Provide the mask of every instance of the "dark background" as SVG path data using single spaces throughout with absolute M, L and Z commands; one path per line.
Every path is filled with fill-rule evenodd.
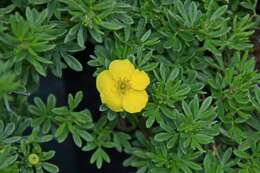
M 84 92 L 84 97 L 83 101 L 80 105 L 80 109 L 88 108 L 91 112 L 94 119 L 98 119 L 100 113 L 98 110 L 100 103 L 99 95 L 96 89 L 95 82 L 95 78 L 91 76 L 96 69 L 86 65 L 89 59 L 89 55 L 93 54 L 94 46 L 90 43 L 86 43 L 86 49 L 83 51 L 75 54 L 74 56 L 80 61 L 83 66 L 83 72 L 76 72 L 72 70 L 68 69 L 64 70 L 62 79 L 58 79 L 52 76 L 48 76 L 47 78 L 42 78 L 41 81 L 39 91 L 35 94 L 45 99 L 51 93 L 55 94 L 57 98 L 59 105 L 65 105 L 67 101 L 67 95 L 70 93 L 74 94 L 80 90 Z M 101 170 L 98 170 L 95 165 L 91 165 L 89 162 L 92 152 L 82 152 L 79 148 L 75 146 L 70 136 L 64 143 L 60 144 L 53 142 L 46 144 L 43 146 L 45 150 L 56 150 L 56 155 L 52 162 L 57 165 L 60 169 L 60 173 L 111 173 L 109 172 L 118 173 L 130 173 L 133 169 L 123 167 L 122 163 L 128 156 L 122 153 L 118 153 L 117 151 L 113 150 L 109 150 L 108 153 L 111 158 L 111 164 L 104 164 Z M 252 39 L 255 46 L 253 54 L 256 58 L 257 63 L 256 66 L 259 72 L 260 66 L 260 29 L 257 29 Z M 260 14 L 260 1 L 258 1 L 257 8 L 257 13 Z

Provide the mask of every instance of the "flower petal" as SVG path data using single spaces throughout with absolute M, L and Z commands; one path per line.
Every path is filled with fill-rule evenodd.
M 116 83 L 113 79 L 112 76 L 108 70 L 104 70 L 97 76 L 96 83 L 97 88 L 100 94 L 101 99 L 102 103 L 106 105 L 112 110 L 116 112 L 123 111 L 122 106 L 122 98 L 119 93 L 117 93 L 116 87 Z
M 127 59 L 123 60 L 116 60 L 112 61 L 110 65 L 109 66 L 109 72 L 114 76 L 112 77 L 116 79 L 120 78 L 122 79 L 125 78 L 129 78 L 131 76 L 135 69 L 134 65 Z
M 132 88 L 136 90 L 143 90 L 149 85 L 150 81 L 150 79 L 148 75 L 143 71 L 141 71 L 137 69 L 138 70 L 134 70 L 136 71 L 132 74 L 130 82 Z
M 120 96 L 114 95 L 112 93 L 108 94 L 109 95 L 103 94 L 101 93 L 100 95 L 102 103 L 104 104 L 113 111 L 116 112 L 121 112 L 123 111 L 122 104 L 122 100 Z
M 130 113 L 136 113 L 141 111 L 146 105 L 148 100 L 148 96 L 145 90 L 144 91 L 130 90 L 123 96 L 123 106 L 124 110 Z
M 98 75 L 96 79 L 96 86 L 98 91 L 102 93 L 103 92 L 110 92 L 115 90 L 116 88 L 116 83 L 113 79 L 112 76 L 108 70 L 105 70 L 98 74 Z

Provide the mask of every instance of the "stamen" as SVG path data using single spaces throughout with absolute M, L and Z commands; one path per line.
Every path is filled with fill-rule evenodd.
M 120 94 L 124 94 L 130 87 L 129 80 L 125 79 L 121 79 L 119 80 L 118 81 L 118 87 L 117 87 Z

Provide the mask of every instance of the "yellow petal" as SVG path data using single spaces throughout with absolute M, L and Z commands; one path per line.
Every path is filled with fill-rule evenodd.
M 111 91 L 115 92 L 116 87 L 116 83 L 113 79 L 112 76 L 108 70 L 105 70 L 98 74 L 98 75 L 96 79 L 96 86 L 98 91 L 101 92 L 111 92 Z
M 149 85 L 150 81 L 150 79 L 148 75 L 143 71 L 141 71 L 137 69 L 138 70 L 134 70 L 136 71 L 132 74 L 130 83 L 132 88 L 136 90 L 143 90 Z
M 129 90 L 124 96 L 123 99 L 123 109 L 128 112 L 131 113 L 136 113 L 141 111 L 146 105 L 148 100 L 148 96 L 146 92 L 146 91 Z
M 103 94 L 101 93 L 100 95 L 102 103 L 104 104 L 113 111 L 116 112 L 121 112 L 123 111 L 122 104 L 122 100 L 120 96 L 117 96 L 110 93 L 109 95 Z
M 104 70 L 97 76 L 96 83 L 97 88 L 100 94 L 101 99 L 102 103 L 106 105 L 112 110 L 117 112 L 119 111 L 123 111 L 122 106 L 122 99 L 119 93 L 117 93 L 116 84 L 117 83 L 113 80 L 112 76 L 108 70 Z
M 114 79 L 119 79 L 119 78 L 123 79 L 123 78 L 125 79 L 130 78 L 130 77 L 135 70 L 135 68 L 133 64 L 127 59 L 123 60 L 116 60 L 112 61 L 110 65 L 109 66 L 109 71 L 113 76 Z

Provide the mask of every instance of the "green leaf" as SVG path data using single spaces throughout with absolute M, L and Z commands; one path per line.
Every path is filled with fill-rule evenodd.
M 2 159 L 4 155 L 0 155 L 0 159 L 2 162 L 0 165 L 0 170 L 2 171 L 4 167 L 4 170 L 9 167 L 13 164 L 15 164 L 13 163 L 17 160 L 18 156 L 16 153 L 15 155 L 13 155 L 9 157 L 4 160 Z M 9 173 L 8 171 L 7 173 Z
M 49 152 L 44 152 L 42 153 L 43 155 L 41 159 L 44 160 L 49 160 L 55 156 L 55 151 L 47 151 Z
M 77 108 L 75 107 L 79 107 L 78 106 L 82 100 L 83 98 L 83 92 L 82 91 L 78 91 L 75 96 L 74 100 L 73 101 L 73 105 L 72 109 Z
M 216 10 L 212 15 L 210 19 L 212 21 L 213 21 L 219 18 L 227 11 L 228 5 L 225 5 L 221 7 Z
M 39 108 L 41 112 L 45 112 L 46 108 L 45 104 L 44 103 L 41 99 L 42 98 L 36 97 L 35 96 L 34 101 L 35 105 Z
M 145 46 L 153 46 L 158 44 L 159 42 L 160 44 L 160 38 L 156 37 L 157 38 L 152 38 L 148 40 L 145 42 L 144 43 Z
M 81 64 L 77 59 L 70 55 L 65 53 L 62 53 L 62 56 L 68 66 L 72 69 L 76 71 L 82 71 L 83 69 L 82 65 Z
M 2 141 L 7 144 L 11 144 L 16 142 L 22 139 L 21 138 L 20 136 L 13 136 L 8 138 L 7 138 Z
M 64 124 L 60 125 L 58 129 L 56 130 L 55 135 L 56 138 L 60 136 L 62 134 L 66 127 L 66 123 L 62 123 Z
M 106 152 L 101 148 L 98 148 L 91 157 L 90 162 L 92 165 L 95 161 L 96 162 L 97 168 L 100 169 L 102 167 L 103 161 L 104 160 L 109 163 L 110 161 L 110 159 Z
M 43 66 L 42 64 L 37 61 L 32 57 L 28 56 L 26 60 L 32 65 L 33 65 L 34 69 L 40 74 L 43 76 L 46 76 L 46 71 Z
M 159 142 L 166 141 L 170 138 L 171 138 L 171 135 L 169 133 L 161 132 L 163 133 L 156 134 L 154 138 L 155 140 Z
M 94 140 L 93 136 L 88 132 L 83 130 L 80 130 L 79 133 L 80 135 L 85 141 L 90 142 Z
M 230 158 L 232 154 L 232 148 L 228 148 L 224 153 L 222 158 L 222 162 L 225 163 L 227 163 Z
M 191 168 L 194 170 L 202 170 L 202 167 L 198 164 L 194 162 L 190 161 L 189 160 L 186 164 Z
M 90 151 L 96 148 L 98 146 L 94 143 L 86 143 L 88 144 L 81 149 L 84 151 Z
M 14 132 L 15 128 L 15 124 L 13 123 L 8 123 L 5 128 L 4 133 L 5 136 L 9 136 Z
M 198 17 L 198 11 L 197 6 L 195 2 L 192 2 L 189 7 L 189 12 L 188 10 L 189 16 L 189 18 L 191 22 L 192 27 L 193 25 L 196 21 Z
M 93 8 L 98 11 L 105 10 L 114 6 L 115 5 L 115 1 L 106 0 L 108 1 L 103 1 L 95 3 L 94 7 Z
M 163 63 L 161 63 L 160 66 L 159 71 L 160 69 L 160 75 L 162 80 L 165 81 L 166 81 L 166 65 Z
M 175 36 L 172 36 L 166 43 L 165 41 L 164 47 L 167 49 L 171 48 L 175 51 L 180 52 L 182 48 L 182 44 L 180 40 Z
M 173 135 L 167 143 L 167 148 L 170 149 L 175 146 L 176 143 L 178 139 L 178 135 L 176 134 L 174 135 Z
M 123 28 L 124 26 L 121 22 L 117 21 L 108 21 L 110 22 L 106 21 L 108 22 L 102 22 L 100 25 L 105 28 L 111 30 L 118 30 Z
M 243 151 L 239 150 L 234 150 L 234 154 L 239 157 L 244 159 L 248 159 L 252 156 L 251 155 Z
M 77 36 L 77 40 L 78 44 L 81 48 L 85 48 L 85 43 L 84 30 L 82 26 L 81 26 L 78 31 Z
M 55 44 L 51 44 L 47 45 L 49 44 L 37 43 L 39 44 L 33 44 L 32 47 L 35 52 L 46 52 L 51 50 L 55 48 L 57 46 Z
M 145 34 L 141 37 L 140 41 L 142 42 L 144 42 L 150 37 L 151 33 L 151 30 L 149 29 L 148 31 L 144 33 Z
M 51 93 L 48 97 L 47 102 L 47 107 L 50 109 L 54 108 L 56 105 L 56 97 L 52 94 Z
M 43 10 L 40 14 L 40 15 L 37 16 L 36 22 L 39 26 L 40 25 L 47 19 L 48 13 L 48 9 Z
M 185 101 L 182 101 L 182 108 L 184 112 L 187 116 L 192 116 L 193 115 L 189 106 Z
M 147 72 L 154 70 L 159 64 L 158 62 L 150 62 L 152 63 L 148 63 L 148 64 L 143 66 L 142 69 Z
M 108 120 L 111 121 L 115 120 L 117 116 L 117 114 L 116 113 L 112 111 L 108 111 L 107 114 Z
M 167 81 L 174 81 L 176 79 L 179 74 L 179 69 L 178 68 L 174 68 L 168 77 Z
M 216 173 L 224 173 L 223 165 L 218 165 L 217 168 Z
M 217 49 L 213 42 L 214 41 L 208 40 L 207 39 L 204 43 L 204 47 L 214 54 L 214 55 L 219 56 L 221 56 L 221 52 Z
M 92 37 L 96 42 L 101 43 L 103 42 L 103 39 L 101 34 L 95 30 L 90 29 L 89 32 Z
M 43 123 L 42 130 L 44 134 L 48 133 L 50 131 L 51 127 L 52 123 L 51 125 L 51 120 L 47 119 L 49 120 L 47 120 Z
M 68 114 L 69 111 L 68 111 L 67 107 L 56 107 L 58 108 L 53 108 L 52 111 L 54 113 L 60 115 Z
M 196 138 L 197 142 L 201 144 L 206 144 L 211 143 L 213 138 L 210 136 L 203 134 L 197 134 L 193 136 L 195 137 L 193 138 Z
M 139 66 L 143 66 L 145 64 L 151 59 L 153 54 L 153 50 L 151 50 L 146 54 L 145 55 L 140 61 Z
M 175 3 L 178 10 L 184 20 L 184 25 L 190 24 L 189 23 L 189 19 L 187 14 L 188 14 L 183 3 L 179 0 L 176 0 Z
M 225 71 L 225 75 L 224 79 L 227 84 L 231 85 L 233 78 L 234 73 L 234 69 L 232 68 L 227 68 Z
M 155 114 L 154 116 L 150 116 L 146 121 L 146 127 L 148 128 L 152 127 L 152 126 L 155 121 Z
M 27 7 L 25 11 L 26 19 L 28 20 L 31 25 L 33 25 L 34 21 L 34 17 L 31 9 L 29 8 L 31 7 Z
M 59 172 L 59 168 L 55 165 L 50 163 L 44 162 L 43 161 L 42 166 L 46 171 L 47 171 L 51 173 L 58 173 Z
M 70 29 L 68 33 L 66 35 L 64 41 L 64 43 L 67 43 L 74 39 L 76 36 L 76 34 L 79 29 L 80 25 L 76 24 L 78 25 L 75 25 L 71 28 Z
M 212 102 L 212 97 L 210 96 L 211 97 L 207 97 L 203 102 L 200 108 L 200 112 L 203 112 L 207 110 L 210 106 Z
M 79 135 L 75 133 L 72 133 L 73 140 L 76 145 L 77 145 L 80 149 L 82 145 L 82 141 Z
M 175 96 L 184 96 L 188 94 L 191 90 L 191 88 L 189 87 L 185 87 L 177 91 L 177 93 L 175 93 Z

